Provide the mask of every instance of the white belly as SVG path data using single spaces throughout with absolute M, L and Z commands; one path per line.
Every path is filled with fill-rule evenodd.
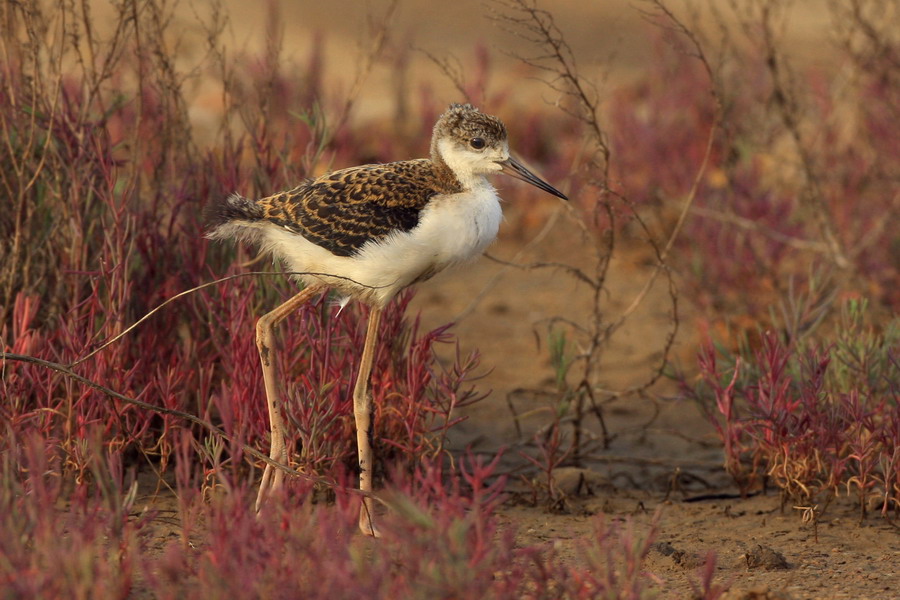
M 411 243 L 419 247 L 419 260 L 440 270 L 449 266 L 472 259 L 478 256 L 495 240 L 502 217 L 499 199 L 493 187 L 485 182 L 484 186 L 472 191 L 440 197 L 431 202 L 421 214 L 419 225 L 409 233 Z
M 479 256 L 496 237 L 502 217 L 499 199 L 493 187 L 486 181 L 471 191 L 434 198 L 422 212 L 418 225 L 408 232 L 398 232 L 380 241 L 366 243 L 354 257 L 338 257 L 295 234 L 278 227 L 266 227 L 265 243 L 276 255 L 285 256 L 292 271 L 325 273 L 347 278 L 361 285 L 349 285 L 346 280 L 307 276 L 302 277 L 307 283 L 324 282 L 364 301 L 383 306 L 398 292 L 420 278 L 428 277 L 446 268 Z

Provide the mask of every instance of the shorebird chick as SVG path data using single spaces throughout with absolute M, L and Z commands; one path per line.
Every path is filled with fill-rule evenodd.
M 372 492 L 372 433 L 371 408 L 367 390 L 382 309 L 400 290 L 427 279 L 446 268 L 478 256 L 495 239 L 502 216 L 499 196 L 485 176 L 500 172 L 525 181 L 562 199 L 567 197 L 529 171 L 509 154 L 506 128 L 500 120 L 467 104 L 452 104 L 434 126 L 429 158 L 347 168 L 304 182 L 290 190 L 254 201 L 235 194 L 211 204 L 207 209 L 208 235 L 212 239 L 236 239 L 256 243 L 265 251 L 282 260 L 305 286 L 299 293 L 258 320 L 256 338 L 263 371 L 271 429 L 271 459 L 287 464 L 288 460 L 273 353 L 273 327 L 314 296 L 331 287 L 346 299 L 356 299 L 370 306 L 367 333 L 353 395 L 356 424 L 361 491 Z M 283 472 L 266 465 L 255 506 L 259 512 L 268 494 L 282 485 Z M 373 500 L 369 494 L 362 502 L 359 525 L 364 534 L 379 535 L 373 521 Z

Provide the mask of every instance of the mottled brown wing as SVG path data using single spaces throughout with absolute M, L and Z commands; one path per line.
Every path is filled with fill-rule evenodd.
M 342 170 L 306 182 L 291 190 L 258 201 L 264 212 L 264 219 L 279 225 L 340 256 L 353 256 L 367 241 L 383 239 L 394 231 L 409 231 L 418 224 L 420 212 L 435 195 L 460 191 L 457 183 L 438 176 L 430 161 L 425 159 L 379 165 L 369 165 Z

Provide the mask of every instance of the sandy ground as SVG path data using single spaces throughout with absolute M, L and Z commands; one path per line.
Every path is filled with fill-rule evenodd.
M 731 584 L 725 599 L 817 599 L 897 599 L 900 582 L 900 541 L 895 528 L 880 520 L 872 520 L 860 526 L 857 512 L 841 506 L 829 508 L 828 518 L 818 524 L 818 538 L 810 525 L 801 525 L 796 512 L 787 507 L 782 511 L 777 496 L 684 503 L 681 498 L 663 502 L 658 495 L 618 489 L 598 492 L 580 502 L 584 515 L 536 515 L 533 508 L 511 507 L 504 511 L 503 518 L 519 527 L 521 543 L 551 542 L 573 561 L 579 560 L 579 540 L 591 526 L 592 515 L 603 512 L 608 521 L 633 520 L 638 532 L 647 531 L 653 514 L 661 510 L 660 532 L 645 564 L 646 569 L 662 579 L 660 589 L 662 598 L 691 598 L 691 583 L 699 580 L 698 569 L 703 565 L 710 550 L 716 553 L 716 582 Z

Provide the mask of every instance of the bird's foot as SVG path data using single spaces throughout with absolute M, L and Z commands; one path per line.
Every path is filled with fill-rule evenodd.
M 374 523 L 367 513 L 363 510 L 360 515 L 359 524 L 359 528 L 362 534 L 376 538 L 381 538 L 382 535 L 379 529 Z

